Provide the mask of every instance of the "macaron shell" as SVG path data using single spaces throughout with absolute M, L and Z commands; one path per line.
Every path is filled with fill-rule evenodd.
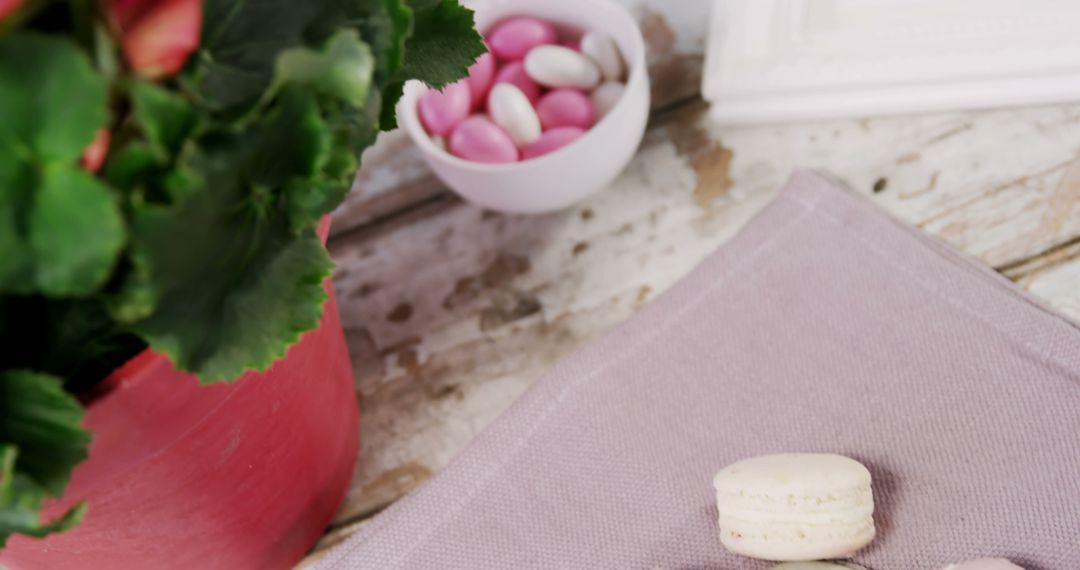
M 555 28 L 549 23 L 536 18 L 522 16 L 510 18 L 495 25 L 487 35 L 487 42 L 494 54 L 500 59 L 506 61 L 516 61 L 522 59 L 529 51 L 538 46 L 557 43 L 557 34 Z
M 714 479 L 714 487 L 718 490 L 744 490 L 749 494 L 793 494 L 798 495 L 825 494 L 836 491 L 844 491 L 871 485 L 871 475 L 863 465 L 849 457 L 833 454 L 790 453 L 760 456 L 742 460 L 727 466 L 717 473 Z
M 526 72 L 524 66 L 521 62 L 514 62 L 505 65 L 496 72 L 493 84 L 504 83 L 502 82 L 510 83 L 516 86 L 524 93 L 531 103 L 535 105 L 541 94 L 541 86 L 531 79 Z
M 449 151 L 454 155 L 467 160 L 484 163 L 505 163 L 518 161 L 519 155 L 518 150 L 508 134 L 482 115 L 475 115 L 465 120 L 453 130 L 449 139 Z
M 748 521 L 720 516 L 720 542 L 730 551 L 740 555 L 764 560 L 785 561 L 809 561 L 848 557 L 871 542 L 876 534 L 872 519 L 858 523 L 812 524 Z
M 542 96 L 536 104 L 536 111 L 544 130 L 562 127 L 577 127 L 583 129 L 589 129 L 596 122 L 596 112 L 591 99 L 583 92 L 573 89 L 555 89 Z
M 431 135 L 446 135 L 468 117 L 472 103 L 469 88 L 465 81 L 459 81 L 445 87 L 442 91 L 430 89 L 421 97 L 418 106 L 418 114 L 422 124 L 427 132 Z
M 875 537 L 874 506 L 870 473 L 862 464 L 850 458 L 833 454 L 775 454 L 745 459 L 728 465 L 717 473 L 713 482 L 717 495 L 718 524 L 722 544 L 732 552 L 754 558 L 783 561 L 806 561 L 847 557 L 867 544 Z
M 468 76 L 465 80 L 469 86 L 473 110 L 483 104 L 493 83 L 496 70 L 496 61 L 494 55 L 490 53 L 485 53 L 478 58 L 475 63 L 468 68 Z
M 549 130 L 545 132 L 534 142 L 526 146 L 522 150 L 522 159 L 525 160 L 538 157 L 555 151 L 565 146 L 570 144 L 582 136 L 586 132 L 582 129 L 573 127 L 562 127 Z

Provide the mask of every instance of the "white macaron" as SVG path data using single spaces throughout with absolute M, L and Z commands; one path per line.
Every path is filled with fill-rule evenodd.
M 713 482 L 717 495 L 718 520 L 722 545 L 734 553 L 759 559 L 781 561 L 809 561 L 848 557 L 871 541 L 876 534 L 872 516 L 874 508 L 870 472 L 857 461 L 840 455 L 795 453 L 760 456 L 733 463 L 717 473 Z

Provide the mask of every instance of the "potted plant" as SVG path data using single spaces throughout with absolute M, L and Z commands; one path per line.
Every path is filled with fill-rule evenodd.
M 347 193 L 361 153 L 380 131 L 394 126 L 394 106 L 406 79 L 416 78 L 437 87 L 459 79 L 484 49 L 469 12 L 453 0 L 0 0 L 0 564 L 20 568 L 283 568 L 293 565 L 316 540 L 344 495 L 356 456 L 357 419 L 350 366 L 328 279 L 333 266 L 323 246 L 330 211 Z

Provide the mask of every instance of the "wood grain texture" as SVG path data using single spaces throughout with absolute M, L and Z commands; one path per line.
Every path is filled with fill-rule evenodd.
M 341 527 L 370 516 L 435 473 L 555 361 L 620 323 L 692 269 L 772 199 L 792 169 L 801 166 L 830 171 L 898 218 L 916 225 L 999 269 L 1066 314 L 1080 318 L 1080 153 L 1080 105 L 721 130 L 709 122 L 699 102 L 657 114 L 633 163 L 608 189 L 572 210 L 543 216 L 510 216 L 485 212 L 445 195 L 422 203 L 405 214 L 336 236 L 329 247 L 339 266 L 335 279 L 362 406 L 362 449 L 352 489 L 334 524 Z
M 704 104 L 697 99 L 707 2 L 625 0 L 637 16 L 648 45 L 654 110 L 648 133 L 633 163 L 608 189 L 570 211 L 540 216 L 509 216 L 481 211 L 456 199 L 431 175 L 403 133 L 388 133 L 366 155 L 352 195 L 335 214 L 331 252 L 339 266 L 334 278 L 361 399 L 361 453 L 351 491 L 331 528 L 308 562 L 362 526 L 365 520 L 442 469 L 480 431 L 558 359 L 620 323 L 692 269 L 770 201 L 794 167 L 826 169 L 900 219 L 917 226 L 992 265 L 1064 314 L 1080 319 L 1080 141 L 1080 104 L 777 126 L 721 129 L 706 120 Z

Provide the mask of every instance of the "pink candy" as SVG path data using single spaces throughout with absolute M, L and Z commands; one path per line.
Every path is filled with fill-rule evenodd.
M 472 103 L 471 93 L 465 80 L 446 86 L 442 91 L 430 90 L 425 93 L 419 101 L 418 110 L 420 119 L 427 132 L 432 135 L 445 135 L 450 132 L 469 115 Z
M 586 132 L 583 129 L 575 127 L 559 127 L 544 132 L 539 139 L 529 144 L 522 149 L 522 159 L 528 159 L 538 157 L 550 153 L 571 143 L 576 140 Z
M 536 104 L 541 92 L 540 86 L 530 78 L 525 71 L 524 66 L 521 62 L 514 62 L 504 66 L 496 73 L 493 85 L 505 82 L 513 84 L 520 89 L 524 93 L 531 103 Z
M 527 52 L 537 46 L 557 43 L 557 34 L 555 28 L 549 23 L 532 17 L 516 17 L 505 20 L 497 25 L 486 37 L 493 53 L 499 58 L 506 61 L 514 61 L 521 60 Z
M 417 109 L 421 123 L 436 146 L 462 159 L 483 163 L 508 163 L 546 155 L 574 142 L 596 123 L 622 97 L 625 67 L 617 46 L 608 36 L 596 31 L 560 34 L 552 24 L 534 17 L 519 16 L 506 19 L 496 24 L 486 35 L 485 42 L 490 51 L 479 57 L 469 68 L 467 78 L 438 91 L 430 90 L 420 98 Z M 503 83 L 513 85 L 516 89 L 495 86 Z
M 507 133 L 483 116 L 475 115 L 465 120 L 453 130 L 449 140 L 449 150 L 454 155 L 467 160 L 484 163 L 499 163 L 514 162 L 518 160 L 518 150 L 513 141 Z
M 495 57 L 490 53 L 485 53 L 479 57 L 473 65 L 468 68 L 468 76 L 465 80 L 469 86 L 473 110 L 482 105 L 493 83 L 496 67 Z
M 596 114 L 594 106 L 590 98 L 583 92 L 573 89 L 556 89 L 543 96 L 536 105 L 536 111 L 544 130 L 561 127 L 577 127 L 583 129 L 589 129 L 596 121 Z

